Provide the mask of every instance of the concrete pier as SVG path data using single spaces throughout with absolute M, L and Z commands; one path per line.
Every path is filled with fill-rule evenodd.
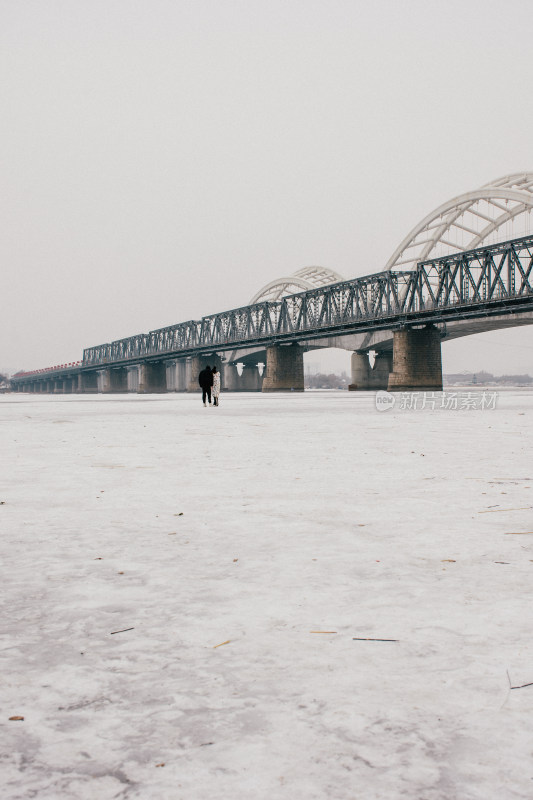
M 195 392 L 199 391 L 198 375 L 204 366 L 203 361 L 199 357 L 195 356 L 188 359 L 188 366 L 187 384 L 187 392 Z
M 111 368 L 106 368 L 97 370 L 97 391 L 100 393 L 121 393 L 127 391 L 127 375 L 125 367 Z
M 389 376 L 388 391 L 442 391 L 441 337 L 438 329 L 432 326 L 417 329 L 404 329 L 394 332 L 393 353 L 393 370 Z
M 353 352 L 351 359 L 351 382 L 349 386 L 349 391 L 384 390 L 388 388 L 389 376 L 392 370 L 393 354 L 389 352 L 377 352 L 373 366 L 370 365 L 369 356 L 368 352 Z
M 147 362 L 139 365 L 139 380 L 137 393 L 161 393 L 167 391 L 166 378 L 166 370 L 164 362 Z
M 77 393 L 96 393 L 98 390 L 98 377 L 96 371 L 83 371 L 78 374 L 77 379 Z
M 241 364 L 242 371 L 240 375 L 237 364 L 224 364 L 222 371 L 223 388 L 233 392 L 257 392 L 262 390 L 263 378 L 255 364 Z
M 167 391 L 172 392 L 183 392 L 187 391 L 188 380 L 187 377 L 187 359 L 172 359 L 172 360 L 165 362 L 166 372 L 166 381 Z
M 260 375 L 257 365 L 245 365 L 242 373 L 238 381 L 241 391 L 254 392 L 262 391 L 263 381 L 263 376 Z
M 238 385 L 239 377 L 236 363 L 232 364 L 224 363 L 221 379 L 222 386 L 225 390 L 233 392 L 238 390 Z
M 262 387 L 262 392 L 287 391 L 304 391 L 304 374 L 303 351 L 298 344 L 285 345 L 266 348 L 266 365 Z

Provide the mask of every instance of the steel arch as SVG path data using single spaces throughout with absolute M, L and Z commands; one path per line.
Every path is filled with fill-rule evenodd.
M 297 292 L 303 290 L 309 290 L 327 285 L 333 283 L 340 282 L 344 280 L 343 276 L 331 269 L 319 266 L 308 266 L 298 270 L 290 276 L 276 279 L 267 284 L 254 295 L 249 302 L 252 304 L 263 301 L 278 301 L 283 297 Z
M 529 212 L 533 209 L 533 172 L 524 172 L 505 176 L 489 183 L 479 189 L 460 195 L 443 204 L 429 214 L 407 235 L 394 252 L 386 264 L 386 269 L 407 268 L 415 268 L 417 262 L 462 251 L 474 249 L 489 241 L 505 223 Z M 467 242 L 463 240 L 467 233 Z

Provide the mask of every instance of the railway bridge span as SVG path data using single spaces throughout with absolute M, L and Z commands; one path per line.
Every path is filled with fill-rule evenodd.
M 10 382 L 15 391 L 50 392 L 118 392 L 197 391 L 197 376 L 204 363 L 217 364 L 221 372 L 223 387 L 229 390 L 299 391 L 304 389 L 303 353 L 317 348 L 338 347 L 352 351 L 352 389 L 435 390 L 442 388 L 441 342 L 494 329 L 533 324 L 533 235 L 499 240 L 504 233 L 513 233 L 518 219 L 527 228 L 533 208 L 533 173 L 516 173 L 447 202 L 425 217 L 402 241 L 381 272 L 350 280 L 324 267 L 310 266 L 265 285 L 246 306 L 85 349 L 80 362 L 18 374 Z

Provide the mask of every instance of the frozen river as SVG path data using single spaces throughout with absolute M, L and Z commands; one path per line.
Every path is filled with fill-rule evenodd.
M 392 800 L 529 800 L 533 797 L 532 724 L 533 684 L 533 391 L 509 390 L 499 393 L 495 408 L 442 408 L 404 409 L 377 412 L 373 394 L 333 392 L 280 395 L 222 395 L 220 408 L 203 408 L 198 395 L 124 396 L 1 396 L 0 403 L 2 468 L 0 506 L 3 620 L 1 676 L 2 798 L 50 800 Z

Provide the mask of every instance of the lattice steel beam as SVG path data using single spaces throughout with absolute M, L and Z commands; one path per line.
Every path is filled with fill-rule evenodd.
M 414 271 L 387 271 L 294 294 L 275 301 L 265 301 L 157 330 L 86 349 L 83 358 L 83 368 L 119 362 L 137 362 L 164 356 L 189 356 L 218 350 L 310 339 L 314 336 L 334 336 L 343 333 L 433 322 L 497 313 L 502 314 L 533 310 L 533 236 L 519 239 L 466 252 L 462 252 L 419 263 Z

